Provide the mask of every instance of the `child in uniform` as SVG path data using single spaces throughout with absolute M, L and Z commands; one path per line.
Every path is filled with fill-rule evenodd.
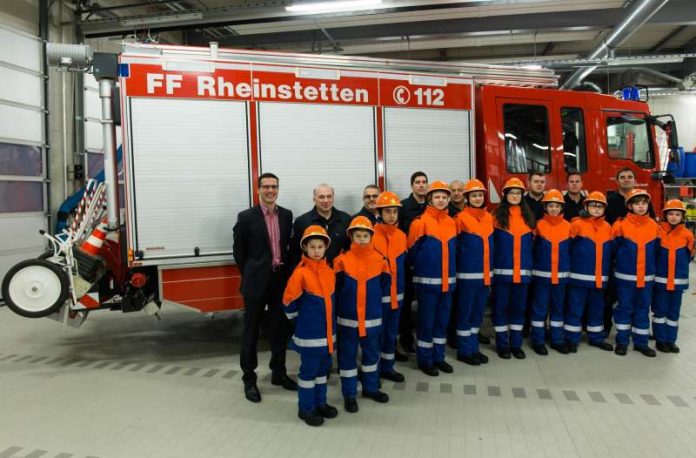
M 300 367 L 298 379 L 299 417 L 311 426 L 321 426 L 326 418 L 335 418 L 338 413 L 337 409 L 327 403 L 327 375 L 331 366 L 331 359 L 334 348 L 336 323 L 333 306 L 335 277 L 325 258 L 325 252 L 331 240 L 325 229 L 313 224 L 304 231 L 300 244 L 304 253 L 300 262 L 293 272 L 286 287 L 283 298 L 284 310 L 288 318 L 296 320 L 295 332 L 292 338 L 292 345 L 300 355 Z

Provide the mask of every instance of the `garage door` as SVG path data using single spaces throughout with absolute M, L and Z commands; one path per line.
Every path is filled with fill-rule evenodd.
M 44 145 L 42 81 L 41 46 L 37 37 L 0 24 L 0 98 L 0 279 L 4 278 L 8 269 L 19 261 L 39 255 L 44 249 L 43 239 L 39 236 L 38 231 L 47 228 L 46 213 L 45 149 Z

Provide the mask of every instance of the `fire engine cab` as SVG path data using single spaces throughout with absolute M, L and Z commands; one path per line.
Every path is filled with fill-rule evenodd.
M 92 185 L 70 229 L 63 234 L 47 235 L 54 249 L 45 259 L 27 260 L 12 268 L 3 282 L 3 294 L 11 310 L 28 317 L 51 316 L 65 322 L 82 322 L 93 309 L 156 310 L 164 301 L 208 313 L 241 308 L 240 279 L 232 251 L 232 229 L 238 213 L 257 202 L 256 179 L 261 173 L 272 172 L 280 176 L 279 204 L 299 215 L 311 209 L 312 188 L 323 181 L 335 188 L 335 207 L 353 214 L 360 209 L 362 187 L 373 182 L 404 197 L 409 193 L 409 175 L 421 169 L 432 179 L 447 181 L 477 177 L 487 184 L 492 204 L 498 203 L 503 181 L 514 175 L 524 179 L 530 171 L 544 172 L 549 187 L 564 188 L 567 172 L 581 172 L 587 190 L 613 191 L 615 171 L 626 166 L 634 168 L 639 186 L 646 187 L 659 203 L 669 146 L 677 145 L 674 123 L 651 115 L 645 102 L 621 100 L 609 95 L 557 90 L 557 76 L 545 69 L 469 64 L 456 64 L 294 54 L 141 44 L 126 44 L 111 71 L 94 68 L 100 86 L 105 142 L 105 183 Z M 115 168 L 112 87 L 119 80 L 125 190 L 121 216 Z

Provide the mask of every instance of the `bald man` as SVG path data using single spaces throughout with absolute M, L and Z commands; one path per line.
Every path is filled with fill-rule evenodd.
M 464 209 L 466 201 L 464 195 L 465 183 L 459 180 L 454 180 L 449 184 L 449 188 L 451 192 L 450 202 L 448 208 L 449 217 L 450 216 L 454 218 L 458 213 Z

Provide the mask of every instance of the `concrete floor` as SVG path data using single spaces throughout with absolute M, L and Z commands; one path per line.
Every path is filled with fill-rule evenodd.
M 307 427 L 296 418 L 296 395 L 270 385 L 267 344 L 262 344 L 259 387 L 264 397 L 260 405 L 244 400 L 238 360 L 242 322 L 240 313 L 209 318 L 173 307 L 164 308 L 162 321 L 139 314 L 102 311 L 93 314 L 80 329 L 63 328 L 54 321 L 23 319 L 0 307 L 0 458 L 77 457 L 401 457 L 557 457 L 696 456 L 696 295 L 694 287 L 685 293 L 679 343 L 683 353 L 649 359 L 632 351 L 624 358 L 582 345 L 577 355 L 535 356 L 529 348 L 527 360 L 500 361 L 488 347 L 483 350 L 492 358 L 488 365 L 476 368 L 457 363 L 451 350 L 447 351 L 456 373 L 432 379 L 418 372 L 413 361 L 400 367 L 407 377 L 406 384 L 383 383 L 392 400 L 385 406 L 361 399 L 359 414 L 344 413 L 337 376 L 330 379 L 329 399 L 341 413 L 319 429 Z M 288 367 L 290 374 L 297 374 L 298 355 L 289 352 Z

